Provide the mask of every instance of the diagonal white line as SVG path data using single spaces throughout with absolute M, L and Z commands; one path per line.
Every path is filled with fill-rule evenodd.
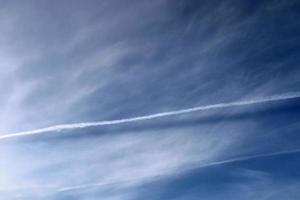
M 62 187 L 49 186 L 31 187 L 23 187 L 0 189 L 0 193 L 2 191 L 10 191 L 27 190 L 46 189 L 55 192 L 64 192 L 68 191 L 81 190 L 106 186 L 117 184 L 122 184 L 122 183 L 139 181 L 142 179 L 153 178 L 157 177 L 156 178 L 170 175 L 172 174 L 168 174 L 164 175 L 159 175 L 154 177 L 152 176 L 148 176 L 135 178 L 131 178 L 126 180 L 119 181 L 121 180 L 113 180 L 105 182 L 106 181 L 88 183 L 88 184 L 71 185 Z M 245 161 L 251 160 L 260 159 L 276 156 L 277 156 L 300 153 L 300 148 L 295 149 L 279 151 L 275 152 L 260 154 L 245 156 L 238 157 L 230 159 L 215 161 L 205 163 L 201 164 L 196 164 L 191 167 L 185 168 L 184 171 L 187 170 L 206 168 L 228 164 Z
M 288 93 L 259 98 L 249 100 L 232 102 L 207 105 L 178 110 L 172 111 L 153 114 L 141 116 L 130 118 L 126 118 L 122 119 L 105 121 L 91 122 L 78 123 L 70 124 L 66 124 L 56 125 L 44 128 L 12 133 L 0 135 L 0 140 L 3 139 L 18 137 L 33 135 L 42 134 L 48 132 L 54 131 L 58 131 L 70 129 L 76 129 L 89 127 L 100 126 L 120 124 L 133 122 L 153 119 L 165 117 L 169 116 L 178 115 L 195 112 L 220 108 L 224 108 L 238 106 L 250 105 L 254 104 L 271 102 L 276 101 L 300 98 L 300 92 L 291 92 Z

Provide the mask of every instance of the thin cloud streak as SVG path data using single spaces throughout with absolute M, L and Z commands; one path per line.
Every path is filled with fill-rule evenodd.
M 285 155 L 291 154 L 298 153 L 300 152 L 300 148 L 297 149 L 281 151 L 270 153 L 260 154 L 256 155 L 244 156 L 231 159 L 224 160 L 220 161 L 217 161 L 202 165 L 196 167 L 199 168 L 205 168 L 210 167 L 227 164 L 233 163 L 241 161 L 245 161 L 250 160 L 264 158 L 276 156 Z
M 120 124 L 133 122 L 153 119 L 171 116 L 184 114 L 213 109 L 240 106 L 262 103 L 291 99 L 300 98 L 300 92 L 291 92 L 289 93 L 269 96 L 267 97 L 253 99 L 249 100 L 232 102 L 226 103 L 221 103 L 209 105 L 195 107 L 191 108 L 172 111 L 159 113 L 148 115 L 135 117 L 131 118 L 127 118 L 115 120 L 102 121 L 96 122 L 89 122 L 69 124 L 64 124 L 52 126 L 44 128 L 14 133 L 6 134 L 0 136 L 0 140 L 10 138 L 42 134 L 48 132 L 54 131 L 58 131 L 72 129 L 77 129 L 90 127 L 110 125 Z
M 251 160 L 264 158 L 276 156 L 286 155 L 291 154 L 298 153 L 300 152 L 300 148 L 296 149 L 289 150 L 281 151 L 280 151 L 269 153 L 261 154 L 246 156 L 239 157 L 231 159 L 224 160 L 212 162 L 210 162 L 206 164 L 198 165 L 194 167 L 190 167 L 189 170 L 195 169 L 206 168 L 217 166 L 234 163 L 242 161 L 246 161 Z M 142 179 L 152 178 L 154 177 L 149 177 L 145 176 L 147 177 L 132 178 L 124 181 L 116 181 L 102 182 L 98 182 L 80 185 L 65 186 L 65 187 L 55 189 L 56 192 L 63 192 L 77 190 L 82 190 L 86 189 L 99 187 L 104 186 L 129 182 L 133 182 L 137 181 L 137 182 Z M 169 175 L 171 174 L 166 174 Z M 162 176 L 164 175 L 159 175 Z

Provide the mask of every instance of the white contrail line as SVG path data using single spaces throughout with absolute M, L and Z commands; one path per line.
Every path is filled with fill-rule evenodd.
M 98 126 L 110 125 L 127 123 L 152 119 L 170 116 L 207 110 L 220 108 L 224 108 L 237 106 L 250 105 L 260 103 L 292 99 L 296 98 L 300 98 L 300 92 L 291 92 L 283 94 L 270 96 L 262 98 L 258 98 L 249 100 L 232 102 L 225 103 L 221 103 L 208 105 L 195 107 L 191 108 L 159 113 L 154 114 L 122 119 L 105 121 L 93 122 L 78 123 L 70 124 L 65 124 L 57 125 L 39 129 L 32 130 L 0 135 L 0 140 L 10 138 L 26 136 L 40 134 L 53 131 L 58 131 L 70 129 L 76 129 L 89 127 Z

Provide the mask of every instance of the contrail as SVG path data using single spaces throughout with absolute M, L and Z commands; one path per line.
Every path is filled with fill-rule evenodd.
M 0 135 L 0 140 L 10 138 L 26 136 L 33 135 L 42 134 L 48 132 L 54 131 L 58 131 L 70 129 L 76 129 L 89 127 L 100 126 L 120 124 L 133 122 L 153 119 L 170 116 L 183 114 L 213 109 L 249 105 L 261 103 L 292 99 L 300 98 L 300 92 L 291 92 L 288 93 L 260 98 L 253 99 L 249 100 L 232 102 L 207 105 L 178 110 L 147 115 L 130 118 L 126 118 L 122 119 L 105 121 L 79 123 L 67 124 L 56 125 L 44 128 L 26 131 L 17 132 L 13 133 Z

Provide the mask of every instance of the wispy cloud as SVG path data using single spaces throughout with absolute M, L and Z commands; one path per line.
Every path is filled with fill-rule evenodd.
M 230 0 L 221 1 L 207 0 L 196 1 L 146 0 L 132 0 L 124 2 L 119 0 L 80 0 L 56 2 L 29 0 L 25 2 L 2 1 L 0 11 L 0 134 L 0 195 L 2 199 L 98 199 L 175 199 L 175 189 L 177 199 L 192 199 L 199 187 L 190 188 L 189 195 L 180 189 L 194 182 L 207 192 L 202 199 L 213 199 L 210 187 L 220 184 L 220 195 L 217 199 L 243 199 L 243 192 L 248 195 L 245 199 L 267 199 L 275 196 L 281 186 L 285 192 L 297 193 L 293 187 L 298 185 L 297 174 L 290 175 L 297 166 L 297 159 L 287 159 L 297 154 L 286 150 L 297 150 L 300 144 L 298 135 L 299 129 L 299 56 L 299 31 L 297 0 L 284 3 L 276 1 L 239 2 Z M 167 190 L 176 183 L 159 185 L 158 183 L 178 176 L 180 180 L 187 173 L 194 173 L 186 184 Z M 223 175 L 236 170 L 238 165 L 240 174 L 222 182 L 222 177 L 213 183 L 216 173 Z M 268 161 L 277 159 L 286 165 L 271 164 L 281 170 L 268 166 Z M 152 189 L 149 196 L 143 189 L 153 184 L 158 184 L 160 188 Z M 215 171 L 195 177 L 198 166 L 200 171 Z M 160 189 L 166 193 L 159 198 L 153 197 Z M 277 175 L 282 172 L 281 182 L 276 185 Z M 265 188 L 267 193 L 255 194 L 260 188 Z M 257 181 L 245 181 L 245 176 Z M 256 161 L 253 165 L 242 164 Z

